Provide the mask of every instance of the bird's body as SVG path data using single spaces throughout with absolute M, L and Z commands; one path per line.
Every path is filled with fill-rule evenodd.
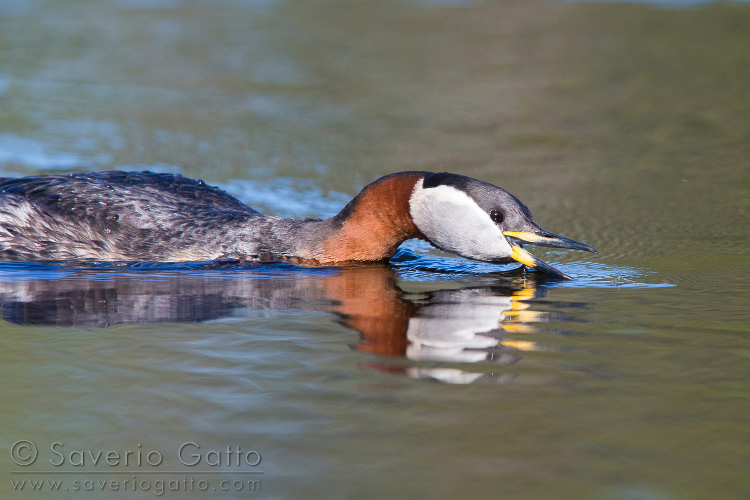
M 178 175 L 117 171 L 105 172 L 0 179 L 0 260 L 90 261 L 201 261 L 219 259 L 260 260 L 299 260 L 322 264 L 349 261 L 375 261 L 389 258 L 403 241 L 413 238 L 425 239 L 442 249 L 479 260 L 507 263 L 514 259 L 538 268 L 516 241 L 588 250 L 592 248 L 545 232 L 534 223 L 527 208 L 505 190 L 475 179 L 447 173 L 405 172 L 386 176 L 365 187 L 339 214 L 328 219 L 289 219 L 264 215 L 217 188 Z

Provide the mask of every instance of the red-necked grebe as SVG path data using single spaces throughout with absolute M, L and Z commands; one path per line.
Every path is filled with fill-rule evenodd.
M 297 260 L 320 264 L 354 261 L 379 261 L 391 257 L 403 240 L 421 238 L 443 250 L 476 260 L 500 263 L 518 262 L 561 277 L 565 275 L 522 249 L 524 243 L 596 252 L 592 247 L 545 231 L 533 221 L 530 210 L 506 190 L 485 182 L 451 173 L 403 172 L 385 176 L 368 185 L 336 215 L 327 219 L 289 219 L 264 215 L 217 188 L 179 175 L 117 171 L 80 174 L 52 175 L 0 180 L 0 259 L 31 261 L 202 261 L 218 259 L 260 260 Z

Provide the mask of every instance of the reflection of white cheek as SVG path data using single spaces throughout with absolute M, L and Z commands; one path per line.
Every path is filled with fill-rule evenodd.
M 445 368 L 408 368 L 407 375 L 412 378 L 432 378 L 446 383 L 455 384 L 469 384 L 482 377 L 482 373 L 472 373 L 457 369 Z
M 443 348 L 476 349 L 488 348 L 497 345 L 498 341 L 491 337 L 479 335 L 478 332 L 486 332 L 499 328 L 499 322 L 489 323 L 472 320 L 434 318 L 410 318 L 407 338 L 414 343 L 430 347 Z
M 476 363 L 489 361 L 500 364 L 514 363 L 517 357 L 492 349 L 499 345 L 502 334 L 501 323 L 505 317 L 505 312 L 512 309 L 516 300 L 511 296 L 496 294 L 487 289 L 474 289 L 468 288 L 439 290 L 431 293 L 431 303 L 420 307 L 416 316 L 410 319 L 406 335 L 409 342 L 406 353 L 408 359 L 418 361 L 431 361 L 461 363 Z M 421 366 L 407 369 L 408 376 L 415 378 L 432 378 L 448 383 L 462 384 L 471 383 L 482 377 L 482 373 L 477 373 L 457 368 Z
M 498 297 L 494 298 L 484 297 L 482 303 L 438 304 L 421 309 L 419 316 L 410 319 L 406 337 L 410 342 L 407 352 L 408 359 L 463 362 L 477 362 L 486 359 L 488 353 L 477 349 L 486 349 L 498 346 L 499 340 L 489 335 L 482 335 L 499 329 L 504 316 L 504 311 L 510 308 L 511 299 L 507 297 Z
M 487 353 L 483 351 L 467 351 L 459 349 L 453 349 L 429 347 L 412 344 L 407 347 L 406 356 L 409 360 L 416 361 L 435 361 L 465 363 L 476 363 L 481 362 L 487 359 Z
M 410 200 L 410 211 L 415 224 L 428 239 L 440 248 L 463 256 L 480 260 L 489 260 L 511 256 L 512 250 L 497 225 L 493 223 L 488 214 L 476 204 L 472 198 L 462 191 L 446 185 L 426 189 L 422 189 L 422 180 L 416 184 Z

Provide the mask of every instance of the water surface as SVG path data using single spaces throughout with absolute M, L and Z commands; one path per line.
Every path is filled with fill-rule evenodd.
M 548 498 L 659 499 L 748 498 L 748 413 L 750 149 L 750 8 L 744 3 L 685 5 L 548 2 L 480 2 L 86 1 L 0 0 L 0 176 L 121 168 L 176 172 L 214 183 L 265 213 L 294 217 L 326 217 L 336 213 L 363 185 L 384 174 L 404 170 L 453 171 L 502 185 L 525 202 L 545 229 L 594 245 L 600 254 L 530 249 L 576 279 L 554 282 L 509 266 L 494 266 L 445 255 L 420 242 L 408 242 L 389 264 L 312 268 L 279 263 L 94 264 L 0 262 L 1 457 L 4 496 L 23 498 L 215 498 Z M 164 456 L 160 465 L 93 462 L 96 451 Z M 22 480 L 63 480 L 58 491 L 13 491 Z M 187 442 L 202 446 L 200 468 L 180 462 L 179 448 Z M 252 462 L 210 464 L 228 448 Z M 121 481 L 118 493 L 100 489 L 98 480 Z M 24 439 L 37 445 L 35 463 L 21 466 L 31 449 Z

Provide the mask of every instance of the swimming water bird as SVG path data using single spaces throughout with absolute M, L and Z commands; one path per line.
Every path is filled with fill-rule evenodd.
M 506 190 L 476 179 L 450 173 L 404 172 L 388 175 L 368 185 L 336 215 L 327 219 L 290 219 L 263 215 L 218 188 L 174 174 L 113 171 L 41 176 L 0 180 L 0 259 L 31 261 L 203 261 L 219 259 L 259 260 L 288 260 L 324 264 L 352 261 L 378 261 L 390 258 L 401 243 L 410 238 L 422 238 L 442 250 L 477 260 L 498 263 L 520 262 L 526 266 L 561 277 L 566 275 L 522 249 L 523 243 L 596 252 L 591 246 L 547 232 L 534 222 L 530 210 Z

